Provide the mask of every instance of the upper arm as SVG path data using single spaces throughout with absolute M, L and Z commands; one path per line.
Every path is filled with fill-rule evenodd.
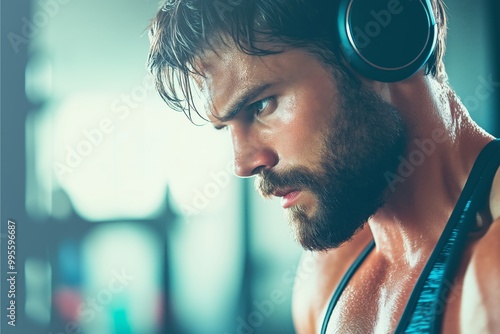
M 461 305 L 460 318 L 460 322 L 463 333 L 500 333 L 500 317 L 498 317 L 498 311 L 500 308 L 500 216 L 493 223 L 487 233 L 481 240 L 473 252 L 472 257 L 464 278 L 464 282 Z

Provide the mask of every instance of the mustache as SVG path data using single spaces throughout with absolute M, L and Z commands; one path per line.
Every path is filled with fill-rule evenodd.
M 262 197 L 269 198 L 278 190 L 291 189 L 296 190 L 313 189 L 318 188 L 321 183 L 320 182 L 315 174 L 305 168 L 297 167 L 298 168 L 293 168 L 283 171 L 278 172 L 269 170 L 262 170 L 257 176 L 255 180 L 255 187 Z

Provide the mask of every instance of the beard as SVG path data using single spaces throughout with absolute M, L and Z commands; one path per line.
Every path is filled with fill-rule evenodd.
M 265 197 L 270 197 L 276 190 L 289 188 L 314 194 L 317 206 L 312 210 L 298 204 L 285 210 L 298 243 L 305 249 L 320 251 L 338 247 L 353 237 L 378 210 L 384 204 L 388 189 L 388 184 L 385 176 L 387 172 L 394 173 L 399 165 L 398 157 L 403 155 L 407 145 L 408 135 L 405 123 L 393 106 L 384 101 L 373 92 L 363 87 L 343 86 L 339 90 L 340 102 L 336 107 L 329 133 L 324 135 L 324 147 L 318 149 L 321 157 L 318 165 L 313 168 L 300 166 L 277 172 L 270 170 L 262 170 L 256 180 L 256 189 Z

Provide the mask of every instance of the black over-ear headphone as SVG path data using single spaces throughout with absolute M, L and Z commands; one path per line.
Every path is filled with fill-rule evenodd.
M 437 35 L 436 22 L 430 0 L 341 0 L 338 15 L 338 28 L 340 47 L 346 59 L 354 69 L 364 76 L 378 81 L 387 82 L 401 81 L 410 77 L 423 67 L 433 52 L 435 47 Z

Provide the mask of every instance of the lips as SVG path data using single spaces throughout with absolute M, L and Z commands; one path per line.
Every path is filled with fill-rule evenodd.
M 285 189 L 279 189 L 273 192 L 272 195 L 278 197 L 283 197 L 292 192 L 297 190 L 291 188 L 287 188 Z
M 295 203 L 297 199 L 300 194 L 300 190 L 290 189 L 284 189 L 282 190 L 278 190 L 274 192 L 273 191 L 273 195 L 277 197 L 281 197 L 281 203 L 283 208 L 287 208 L 291 206 Z

